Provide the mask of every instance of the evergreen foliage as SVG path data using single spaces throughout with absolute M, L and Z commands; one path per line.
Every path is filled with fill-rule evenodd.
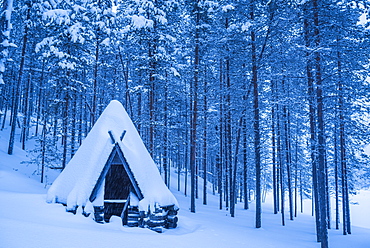
M 235 205 L 239 198 L 248 210 L 250 201 L 257 201 L 256 228 L 261 227 L 261 202 L 266 191 L 272 190 L 274 197 L 274 214 L 281 213 L 283 226 L 288 215 L 292 221 L 302 209 L 302 199 L 311 198 L 316 208 L 317 236 L 323 247 L 327 247 L 326 229 L 332 227 L 329 216 L 335 211 L 337 229 L 341 221 L 344 234 L 351 234 L 349 195 L 362 187 L 369 185 L 369 157 L 363 153 L 363 148 L 370 143 L 369 120 L 370 105 L 369 52 L 368 5 L 366 1 L 330 1 L 324 0 L 290 1 L 272 0 L 233 1 L 173 0 L 98 1 L 22 0 L 15 3 L 10 17 L 11 0 L 4 0 L 1 17 L 0 58 L 0 93 L 1 128 L 12 128 L 8 154 L 13 153 L 13 143 L 21 141 L 25 150 L 29 139 L 36 140 L 35 150 L 28 151 L 35 155 L 31 162 L 39 164 L 41 181 L 45 178 L 45 169 L 62 169 L 74 154 L 107 103 L 113 99 L 121 100 L 133 120 L 158 166 L 166 184 L 170 185 L 170 171 L 175 170 L 179 178 L 186 177 L 177 187 L 191 195 L 191 211 L 195 213 L 195 198 L 203 198 L 203 204 L 207 204 L 207 193 L 210 189 L 220 196 L 219 208 L 228 208 L 232 217 L 237 216 Z M 337 206 L 330 206 L 329 197 L 335 197 Z M 202 188 L 198 187 L 200 178 L 204 179 Z

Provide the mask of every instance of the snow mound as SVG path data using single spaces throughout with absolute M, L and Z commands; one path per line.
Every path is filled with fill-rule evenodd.
M 99 177 L 114 146 L 108 132 L 109 131 L 116 135 L 121 135 L 125 129 L 126 133 L 123 140 L 116 139 L 127 161 L 141 191 L 144 197 L 139 203 L 140 210 L 147 211 L 154 208 L 155 205 L 164 206 L 174 205 L 180 207 L 176 199 L 166 186 L 163 181 L 156 165 L 151 157 L 130 118 L 122 105 L 119 101 L 113 100 L 105 109 L 85 139 L 76 153 L 59 176 L 54 182 L 50 188 L 47 195 L 47 202 L 51 203 L 55 202 L 67 205 L 67 209 L 73 209 L 77 207 L 84 207 L 89 204 L 89 198 L 94 187 Z

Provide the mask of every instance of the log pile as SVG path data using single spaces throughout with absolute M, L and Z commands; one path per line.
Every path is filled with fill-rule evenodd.
M 161 207 L 156 207 L 156 209 L 152 212 L 139 211 L 137 206 L 131 206 L 128 208 L 127 219 L 127 225 L 131 227 L 137 227 L 148 228 L 159 233 L 163 232 L 163 228 L 168 229 L 176 228 L 177 226 L 178 219 L 177 215 L 178 209 L 175 209 L 174 205 L 169 206 Z

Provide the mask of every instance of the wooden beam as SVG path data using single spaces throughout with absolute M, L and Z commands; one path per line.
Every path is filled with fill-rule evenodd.
M 107 161 L 100 175 L 90 196 L 89 201 L 92 202 L 95 200 L 103 182 L 109 170 L 113 160 L 117 152 L 116 151 L 114 148 L 109 156 Z
M 109 156 L 107 161 L 97 181 L 89 198 L 89 201 L 92 202 L 95 200 L 103 182 L 113 162 L 114 157 L 115 157 L 117 153 L 127 174 L 132 184 L 134 191 L 140 201 L 144 198 L 142 193 L 133 174 L 127 161 L 119 145 L 115 140 L 112 131 L 108 131 L 108 132 L 113 143 L 114 144 L 115 144 L 110 155 Z M 124 130 L 120 138 L 122 140 L 126 133 L 126 130 Z
M 116 142 L 113 135 L 111 130 L 109 130 L 108 133 L 111 139 L 112 143 L 113 144 L 117 143 Z
M 124 130 L 121 135 L 120 138 L 121 142 L 122 141 L 126 133 L 126 130 Z
M 120 158 L 127 173 L 130 179 L 135 192 L 139 200 L 142 200 L 144 197 L 140 189 L 134 176 L 126 159 L 118 143 L 115 144 L 115 145 L 117 153 Z

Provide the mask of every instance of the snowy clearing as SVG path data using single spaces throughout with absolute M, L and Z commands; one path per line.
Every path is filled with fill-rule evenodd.
M 280 225 L 281 216 L 272 214 L 271 200 L 269 196 L 263 206 L 262 229 L 254 229 L 254 206 L 252 202 L 250 210 L 243 210 L 241 204 L 237 205 L 236 218 L 231 218 L 226 210 L 218 210 L 218 197 L 209 194 L 209 205 L 203 206 L 199 198 L 197 202 L 197 213 L 193 214 L 189 212 L 190 200 L 174 188 L 177 184 L 175 174 L 172 178 L 172 190 L 182 207 L 179 213 L 179 225 L 177 229 L 167 230 L 161 234 L 156 233 L 147 229 L 123 227 L 119 218 L 113 218 L 110 224 L 97 224 L 90 218 L 85 218 L 79 212 L 75 215 L 65 212 L 65 208 L 60 204 L 46 204 L 46 188 L 34 179 L 21 173 L 31 169 L 24 164 L 20 164 L 22 156 L 10 156 L 6 154 L 6 142 L 1 138 L 0 157 L 0 248 L 7 248 L 30 247 L 28 248 L 59 247 L 138 247 L 259 247 L 319 247 L 315 240 L 315 233 L 314 218 L 307 214 L 300 214 L 295 221 L 286 221 L 286 227 Z M 359 203 L 352 206 L 353 224 L 353 235 L 343 236 L 340 230 L 330 230 L 329 241 L 331 247 L 369 247 L 370 241 L 370 225 L 367 213 L 370 203 L 369 192 L 363 191 L 352 200 Z

